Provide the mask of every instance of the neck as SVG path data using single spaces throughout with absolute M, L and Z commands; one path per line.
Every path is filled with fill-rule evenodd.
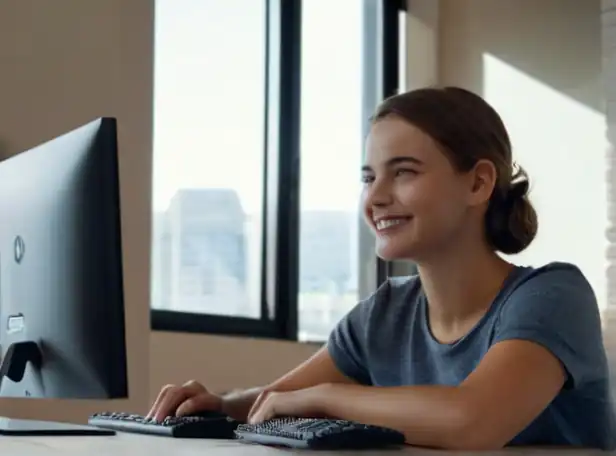
M 423 290 L 428 301 L 430 318 L 432 322 L 444 327 L 454 328 L 480 314 L 485 313 L 500 290 L 504 281 L 514 266 L 501 258 L 486 246 L 471 245 L 466 242 L 449 249 L 446 253 L 436 258 L 418 264 L 418 268 Z

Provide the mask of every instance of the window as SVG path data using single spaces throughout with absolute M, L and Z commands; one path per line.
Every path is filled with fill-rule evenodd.
M 393 1 L 373 0 L 156 0 L 155 27 L 153 224 L 152 267 L 152 327 L 157 330 L 205 332 L 322 341 L 339 319 L 385 276 L 373 253 L 373 240 L 362 225 L 358 205 L 360 169 L 368 117 L 380 99 L 396 91 L 399 74 L 398 22 L 404 17 Z
M 363 141 L 362 102 L 362 27 L 363 3 L 355 0 L 313 0 L 302 2 L 301 128 L 300 155 L 301 159 L 299 275 L 299 340 L 321 340 L 327 337 L 335 323 L 358 302 L 358 256 L 360 215 L 358 208 Z
M 260 270 L 264 176 L 265 61 L 266 34 L 265 3 L 253 0 L 157 0 L 155 30 L 154 157 L 154 237 L 153 278 L 156 284 L 152 307 L 184 312 L 260 317 Z
M 407 48 L 407 13 L 406 8 L 402 8 L 398 13 L 398 68 L 398 88 L 401 93 L 407 90 L 407 74 L 406 69 L 408 51 Z

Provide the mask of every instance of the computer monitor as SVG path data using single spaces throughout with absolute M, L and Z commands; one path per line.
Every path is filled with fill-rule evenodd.
M 125 334 L 116 119 L 100 118 L 41 145 L 0 162 L 0 344 L 2 348 L 2 362 L 0 366 L 0 396 L 38 398 L 91 399 L 124 398 L 128 396 Z M 0 433 L 69 433 L 104 433 L 88 427 L 2 419 L 0 423 Z

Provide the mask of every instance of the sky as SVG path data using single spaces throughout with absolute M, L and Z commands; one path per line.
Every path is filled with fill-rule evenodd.
M 181 188 L 235 188 L 245 211 L 253 214 L 261 209 L 262 201 L 265 48 L 265 0 L 156 0 L 154 126 L 154 211 L 166 210 L 174 193 Z M 301 210 L 356 210 L 360 191 L 360 169 L 362 160 L 361 65 L 362 2 L 355 0 L 303 0 L 301 148 Z

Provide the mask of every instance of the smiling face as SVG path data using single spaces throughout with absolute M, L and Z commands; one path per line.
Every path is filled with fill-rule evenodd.
M 364 187 L 362 195 L 363 212 L 367 223 L 375 231 L 377 255 L 386 260 L 401 259 L 421 260 L 457 242 L 482 241 L 483 217 L 495 183 L 496 173 L 493 163 L 480 160 L 469 172 L 459 172 L 434 140 L 417 127 L 399 117 L 392 115 L 375 121 L 368 136 L 363 176 Z

